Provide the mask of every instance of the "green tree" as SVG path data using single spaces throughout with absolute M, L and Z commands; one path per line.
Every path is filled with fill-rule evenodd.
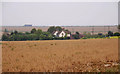
M 79 35 L 79 32 L 77 32 L 75 33 Z
M 99 36 L 104 35 L 102 33 L 98 33 Z
M 56 30 L 60 31 L 64 30 L 59 26 L 58 27 L 57 25 Z
M 18 30 L 17 32 L 15 29 L 14 34 L 18 34 Z
M 63 30 L 60 26 L 54 27 L 56 26 L 53 26 L 49 27 L 49 28 L 47 32 L 53 33 L 53 32 L 57 30 L 58 31 L 62 31 Z
M 42 35 L 43 36 L 42 39 L 45 40 L 51 40 L 53 37 L 51 33 L 47 32 L 43 32 Z
M 34 27 L 31 31 L 31 33 L 35 33 L 36 31 L 36 29 Z
M 25 34 L 31 34 L 29 32 L 25 32 Z
M 8 41 L 9 39 L 8 40 L 9 37 L 8 36 L 3 34 L 2 37 L 2 41 Z
M 120 36 L 120 33 L 119 32 L 115 32 L 114 35 L 115 36 Z
M 43 30 L 39 29 L 34 33 L 39 34 L 43 33 L 42 32 L 42 31 Z
M 112 31 L 108 31 L 108 36 L 113 36 L 113 32 Z
M 12 31 L 10 35 L 13 35 L 15 33 L 13 32 Z
M 56 29 L 56 27 L 53 26 L 49 27 L 49 28 L 47 32 L 53 33 Z
M 76 39 L 80 39 L 80 35 L 79 32 L 76 32 L 76 34 L 72 36 Z

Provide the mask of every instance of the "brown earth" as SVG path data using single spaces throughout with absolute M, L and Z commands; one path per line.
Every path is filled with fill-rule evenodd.
M 2 71 L 5 72 L 20 72 L 18 71 L 25 72 L 49 72 L 47 71 L 54 72 L 58 71 L 65 72 L 94 72 L 98 71 L 96 72 L 102 71 L 100 72 L 113 71 L 118 71 L 118 39 L 88 39 L 84 40 L 80 39 L 82 40 L 56 40 L 38 41 L 3 41 L 2 44 Z

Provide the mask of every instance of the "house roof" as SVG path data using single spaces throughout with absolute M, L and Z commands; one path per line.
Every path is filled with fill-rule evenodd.
M 72 32 L 68 31 L 65 31 L 65 33 L 70 34 Z
M 58 31 L 57 35 L 58 35 L 63 31 Z
M 57 35 L 59 35 L 62 31 L 68 34 L 72 33 L 69 31 L 65 31 L 63 30 L 61 31 L 56 30 L 55 32 L 54 30 L 52 34 L 54 34 L 56 31 L 58 31 Z
M 53 34 L 57 31 L 53 31 L 52 34 Z

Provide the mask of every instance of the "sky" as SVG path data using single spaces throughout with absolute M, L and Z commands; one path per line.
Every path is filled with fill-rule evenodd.
M 2 5 L 2 25 L 5 26 L 22 26 L 26 24 L 32 24 L 34 26 L 87 26 L 96 25 L 94 26 L 103 25 L 117 25 L 118 23 L 118 3 L 116 2 L 3 2 Z
M 120 1 L 120 0 L 0 0 L 3 2 L 116 2 Z

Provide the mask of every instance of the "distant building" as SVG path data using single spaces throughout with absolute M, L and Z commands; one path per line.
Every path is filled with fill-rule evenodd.
M 26 24 L 23 26 L 33 26 L 30 24 Z
M 70 37 L 70 35 L 71 35 L 69 31 L 65 31 L 63 30 L 61 31 L 54 31 L 52 34 L 57 37 L 66 37 L 64 36 Z

